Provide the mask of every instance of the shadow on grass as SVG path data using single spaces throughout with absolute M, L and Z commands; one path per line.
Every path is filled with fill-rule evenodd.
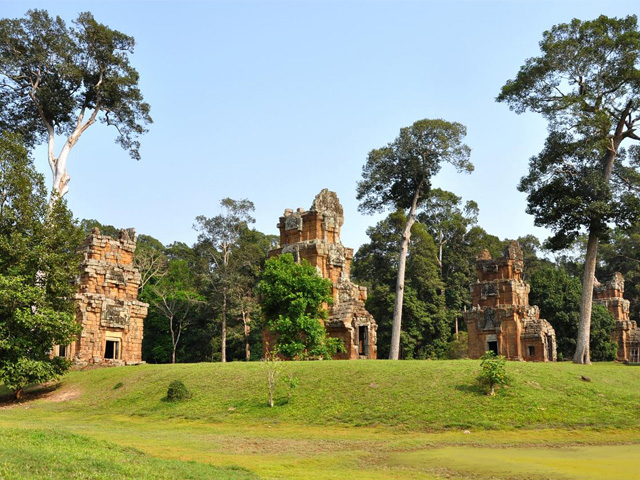
M 475 385 L 462 384 L 455 386 L 455 389 L 462 392 L 485 396 L 487 395 L 486 387 L 479 385 L 475 384 Z
M 13 405 L 21 404 L 39 399 L 44 397 L 59 389 L 63 384 L 60 382 L 52 382 L 50 383 L 35 385 L 31 385 L 25 388 L 22 399 L 18 401 L 15 398 L 14 394 L 3 387 L 0 391 L 0 407 L 5 407 Z

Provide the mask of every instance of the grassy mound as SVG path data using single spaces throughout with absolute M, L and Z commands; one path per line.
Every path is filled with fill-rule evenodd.
M 193 479 L 248 480 L 259 478 L 248 472 L 232 468 L 221 468 L 194 462 L 186 462 L 153 458 L 134 449 L 120 447 L 108 443 L 69 433 L 41 430 L 0 429 L 0 478 L 9 480 L 49 478 L 111 480 L 115 478 L 156 479 Z
M 284 376 L 293 373 L 300 383 L 288 403 L 285 382 L 281 380 L 275 408 L 268 408 L 266 370 L 261 363 L 161 365 L 98 369 L 85 372 L 72 372 L 63 379 L 63 385 L 54 395 L 72 391 L 82 392 L 78 397 L 66 402 L 36 401 L 39 409 L 60 413 L 91 415 L 106 414 L 163 419 L 178 418 L 210 422 L 267 423 L 393 427 L 407 430 L 548 428 L 575 428 L 579 427 L 616 428 L 634 427 L 640 423 L 640 368 L 608 363 L 583 366 L 566 363 L 549 364 L 509 362 L 506 369 L 511 383 L 491 399 L 475 381 L 479 370 L 479 361 L 360 361 L 288 362 L 283 366 Z M 189 400 L 175 403 L 163 401 L 168 383 L 175 379 L 181 379 L 194 396 Z M 590 383 L 581 380 L 582 374 L 591 377 Z

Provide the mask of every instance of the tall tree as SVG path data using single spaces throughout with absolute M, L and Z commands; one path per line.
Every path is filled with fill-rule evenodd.
M 261 310 L 259 300 L 256 293 L 256 287 L 261 275 L 262 271 L 269 249 L 273 248 L 277 242 L 276 237 L 272 235 L 266 235 L 254 229 L 246 229 L 240 236 L 237 248 L 231 258 L 231 269 L 233 273 L 233 287 L 231 296 L 232 304 L 231 310 L 240 320 L 239 324 L 244 345 L 244 359 L 248 362 L 251 358 L 251 339 L 253 320 L 259 318 Z
M 227 320 L 230 292 L 233 286 L 234 271 L 230 264 L 233 251 L 237 246 L 243 232 L 248 229 L 248 225 L 256 221 L 250 214 L 255 210 L 254 203 L 246 199 L 236 200 L 225 198 L 220 201 L 222 213 L 213 217 L 197 216 L 194 228 L 199 232 L 198 241 L 208 253 L 209 258 L 207 276 L 213 288 L 219 291 L 222 301 L 222 318 L 221 361 L 226 363 Z
M 357 187 L 357 199 L 361 202 L 358 209 L 365 213 L 373 213 L 388 209 L 407 211 L 398 258 L 398 268 L 391 343 L 389 359 L 398 359 L 399 355 L 406 261 L 411 235 L 411 229 L 415 221 L 418 207 L 423 204 L 431 188 L 431 179 L 440 169 L 443 162 L 450 163 L 459 171 L 471 172 L 474 166 L 469 162 L 470 148 L 462 142 L 466 134 L 466 128 L 458 123 L 452 123 L 439 119 L 433 120 L 425 119 L 415 122 L 412 126 L 402 128 L 398 137 L 386 146 L 370 152 L 362 173 L 362 178 Z
M 0 19 L 0 128 L 19 132 L 30 146 L 46 141 L 48 145 L 48 161 L 53 175 L 52 202 L 55 194 L 61 197 L 67 193 L 70 177 L 67 172 L 68 155 L 82 134 L 92 125 L 98 121 L 114 127 L 118 133 L 116 140 L 135 160 L 140 158 L 138 136 L 146 131 L 145 125 L 152 122 L 147 105 L 138 87 L 139 74 L 129 63 L 129 56 L 133 51 L 135 42 L 133 38 L 97 22 L 89 12 L 80 13 L 70 29 L 60 17 L 53 18 L 44 10 L 29 10 L 23 19 Z M 58 154 L 55 149 L 55 139 L 59 135 L 67 137 Z
M 179 259 L 169 260 L 165 274 L 159 277 L 157 281 L 150 285 L 150 294 L 146 296 L 152 306 L 164 319 L 168 324 L 171 337 L 172 352 L 171 357 L 171 363 L 176 363 L 176 353 L 183 331 L 189 326 L 193 319 L 192 311 L 204 300 L 197 291 L 194 280 L 194 274 L 185 260 Z
M 49 208 L 43 178 L 35 169 L 26 149 L 15 135 L 0 132 L 0 383 L 13 390 L 18 399 L 27 384 L 43 382 L 57 377 L 70 366 L 67 360 L 49 355 L 55 345 L 65 345 L 71 342 L 78 330 L 75 319 L 73 298 L 74 290 L 73 281 L 79 267 L 77 249 L 81 242 L 82 234 L 62 200 L 58 198 Z
M 409 246 L 405 282 L 405 300 L 403 304 L 403 329 L 400 340 L 400 359 L 443 358 L 447 352 L 447 346 L 451 333 L 451 326 L 445 309 L 444 284 L 440 278 L 437 260 L 437 248 L 433 240 L 422 223 L 416 223 L 413 228 L 413 232 Z M 366 306 L 378 321 L 378 351 L 380 355 L 389 354 L 393 313 L 395 301 L 394 290 L 397 274 L 398 248 L 402 240 L 402 233 L 406 220 L 404 212 L 398 211 L 391 214 L 375 226 L 366 230 L 371 242 L 361 246 L 355 256 L 352 268 L 352 275 L 360 282 L 368 286 L 369 292 Z
M 540 56 L 528 59 L 515 78 L 504 85 L 496 100 L 508 103 L 511 109 L 519 113 L 529 110 L 542 114 L 548 121 L 549 134 L 542 152 L 530 160 L 530 174 L 522 179 L 519 189 L 528 193 L 528 212 L 535 215 L 536 224 L 550 227 L 555 233 L 548 244 L 557 249 L 567 247 L 584 227 L 588 237 L 583 276 L 579 328 L 574 363 L 590 363 L 589 341 L 594 277 L 599 239 L 612 224 L 625 224 L 637 216 L 639 204 L 637 194 L 640 184 L 638 145 L 626 152 L 621 146 L 625 141 L 640 140 L 636 132 L 636 123 L 640 118 L 640 36 L 635 15 L 620 19 L 601 16 L 593 21 L 574 20 L 569 23 L 560 24 L 543 33 Z

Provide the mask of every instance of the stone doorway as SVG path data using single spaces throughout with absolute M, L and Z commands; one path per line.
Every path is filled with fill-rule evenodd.
M 104 358 L 110 360 L 116 360 L 120 358 L 120 341 L 116 339 L 107 339 L 106 342 L 105 349 Z
M 369 355 L 369 331 L 368 326 L 358 326 L 358 346 L 359 356 L 363 356 L 368 357 Z
M 547 360 L 549 361 L 553 361 L 554 357 L 554 352 L 553 345 L 554 347 L 554 342 L 553 338 L 549 335 L 546 336 L 547 348 Z
M 498 348 L 498 344 L 497 340 L 493 340 L 495 341 L 488 341 L 487 344 L 487 351 L 493 351 L 497 357 L 498 354 L 499 356 Z

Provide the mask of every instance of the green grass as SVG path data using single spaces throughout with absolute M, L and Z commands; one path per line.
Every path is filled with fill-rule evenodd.
M 287 404 L 284 391 L 280 391 L 275 409 L 267 408 L 266 373 L 260 363 L 153 365 L 74 372 L 64 378 L 62 390 L 76 390 L 83 393 L 72 402 L 50 403 L 41 407 L 47 410 L 95 414 L 104 411 L 114 414 L 158 418 L 179 418 L 212 422 L 284 422 L 308 425 L 377 426 L 401 428 L 414 431 L 452 429 L 574 428 L 588 426 L 600 428 L 622 428 L 640 425 L 640 368 L 608 363 L 588 367 L 565 363 L 551 364 L 510 362 L 506 367 L 511 383 L 494 398 L 486 396 L 475 380 L 480 366 L 477 361 L 378 361 L 348 362 L 288 362 L 284 369 L 295 372 L 300 386 L 294 391 L 291 403 Z M 163 402 L 169 383 L 177 379 L 182 380 L 193 394 L 193 399 L 175 403 Z M 585 382 L 579 378 L 587 374 L 593 381 Z
M 354 473 L 371 480 L 406 480 L 452 478 L 512 478 L 591 479 L 606 471 L 606 478 L 621 478 L 640 470 L 640 368 L 608 363 L 585 366 L 569 364 L 507 363 L 510 386 L 491 399 L 476 383 L 479 361 L 374 361 L 351 362 L 288 362 L 283 369 L 294 372 L 300 381 L 290 403 L 286 403 L 286 390 L 282 384 L 273 410 L 267 407 L 266 371 L 260 363 L 153 365 L 74 372 L 63 378 L 60 387 L 37 399 L 0 410 L 0 437 L 6 428 L 13 432 L 73 432 L 81 445 L 98 445 L 99 452 L 138 452 L 130 457 L 140 458 L 144 469 L 147 461 L 176 461 L 172 468 L 191 468 L 195 479 L 200 467 L 240 468 L 245 470 L 221 470 L 227 475 L 246 475 L 246 470 L 265 480 L 296 479 L 322 480 L 352 478 Z M 10 440 L 0 452 L 0 463 L 14 475 L 6 478 L 48 478 L 38 473 L 18 477 L 21 449 L 41 450 L 28 433 L 25 448 Z M 166 402 L 167 387 L 174 380 L 182 380 L 194 396 L 180 402 Z M 129 474 L 107 470 L 109 478 L 162 478 L 149 469 Z M 51 443 L 51 452 L 64 451 L 65 439 Z M 48 456 L 35 457 L 34 469 L 49 463 Z M 91 453 L 78 445 L 79 456 Z M 591 383 L 580 380 L 582 374 L 591 377 Z M 7 467 L 7 459 L 19 458 Z M 180 472 L 175 478 L 191 478 Z M 73 465 L 93 462 L 76 460 Z
M 189 479 L 252 480 L 258 477 L 248 472 L 229 468 L 220 468 L 198 463 L 154 458 L 130 448 L 124 448 L 78 435 L 63 432 L 36 430 L 0 429 L 0 478 L 5 479 L 103 479 L 107 480 L 120 479 Z

